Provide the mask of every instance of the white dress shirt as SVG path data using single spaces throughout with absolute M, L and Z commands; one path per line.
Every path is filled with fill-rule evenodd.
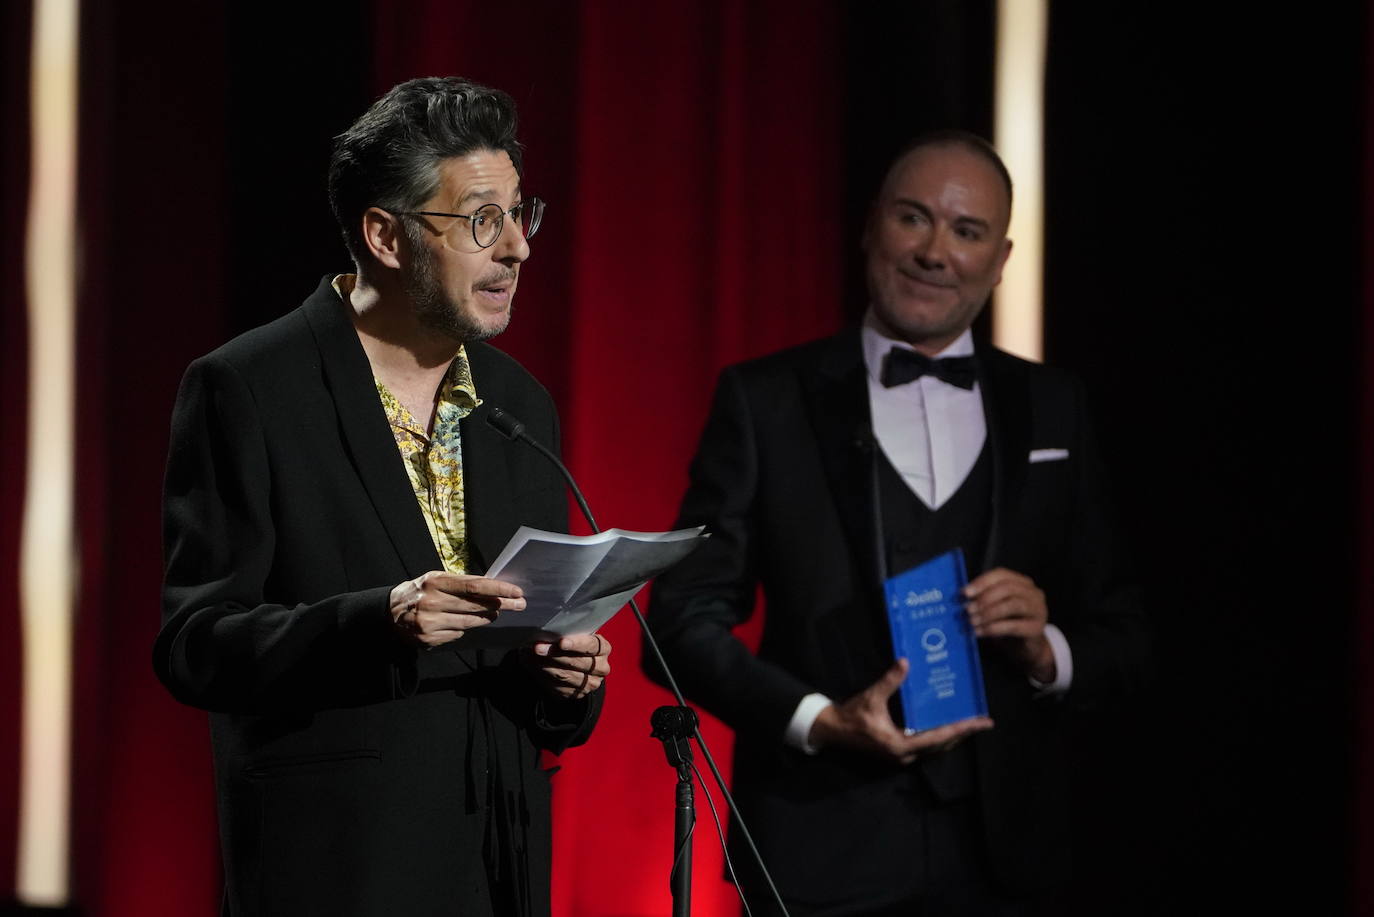
M 873 431 L 879 447 L 913 493 L 933 511 L 945 504 L 965 481 L 988 439 L 980 386 L 967 391 L 927 374 L 909 383 L 886 388 L 880 380 L 885 355 L 894 347 L 915 350 L 905 342 L 886 338 L 877 328 L 871 308 L 864 319 L 861 335 Z M 815 718 L 832 702 L 822 694 L 810 694 L 800 702 L 785 732 L 786 742 L 811 754 L 815 752 L 808 739 Z M 1047 685 L 1030 680 L 1045 696 L 1065 693 L 1072 680 L 1072 658 L 1066 638 L 1054 624 L 1047 624 L 1045 630 L 1056 664 L 1056 679 Z M 971 332 L 967 330 L 936 356 L 940 357 L 971 356 L 975 352 Z

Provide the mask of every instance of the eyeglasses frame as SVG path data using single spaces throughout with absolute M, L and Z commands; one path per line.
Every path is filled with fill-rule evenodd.
M 502 209 L 495 202 L 482 205 L 470 214 L 462 214 L 432 211 L 396 211 L 395 216 L 423 216 L 442 217 L 468 220 L 473 242 L 482 250 L 492 247 L 499 241 L 504 229 L 505 218 L 513 212 L 532 204 L 539 210 L 541 222 L 543 209 L 548 205 L 537 197 L 531 197 L 522 200 L 508 209 Z M 477 225 L 473 222 L 474 218 L 489 208 L 496 208 L 498 214 L 492 218 L 500 221 L 495 235 L 490 242 L 484 245 L 477 237 Z M 537 223 L 532 231 L 526 232 L 522 226 L 521 230 L 527 240 L 539 229 Z M 445 233 L 435 231 L 441 235 Z

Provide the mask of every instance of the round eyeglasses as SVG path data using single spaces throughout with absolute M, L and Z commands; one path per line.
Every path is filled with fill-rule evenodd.
M 505 220 L 508 215 L 527 239 L 532 238 L 539 228 L 545 208 L 545 202 L 538 198 L 529 198 L 505 210 L 495 203 L 486 204 L 469 214 L 461 214 L 431 211 L 398 212 L 398 215 L 440 217 L 467 220 L 473 240 L 479 248 L 484 249 L 494 245 L 501 235 Z M 443 232 L 446 238 L 449 233 Z

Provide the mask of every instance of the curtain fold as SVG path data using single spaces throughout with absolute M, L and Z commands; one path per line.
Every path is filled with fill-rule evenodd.
M 160 621 L 161 542 L 160 497 L 171 407 L 179 380 L 189 360 L 223 342 L 231 300 L 226 242 L 228 126 L 225 122 L 226 43 L 223 8 L 211 3 L 194 9 L 165 0 L 131 4 L 82 3 L 78 203 L 79 238 L 76 498 L 79 590 L 76 613 L 72 855 L 75 899 L 85 917 L 136 917 L 154 913 L 202 915 L 217 913 L 221 887 L 206 714 L 173 702 L 153 675 L 150 649 Z

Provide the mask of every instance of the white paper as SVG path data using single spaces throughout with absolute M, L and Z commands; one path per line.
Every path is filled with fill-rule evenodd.
M 511 647 L 567 635 L 593 633 L 607 622 L 650 579 L 673 566 L 707 538 L 702 527 L 666 532 L 635 532 L 613 529 L 591 536 L 574 536 L 521 526 L 484 575 L 522 587 L 527 607 L 520 612 L 504 612 L 490 623 L 466 632 L 462 640 L 463 648 Z

